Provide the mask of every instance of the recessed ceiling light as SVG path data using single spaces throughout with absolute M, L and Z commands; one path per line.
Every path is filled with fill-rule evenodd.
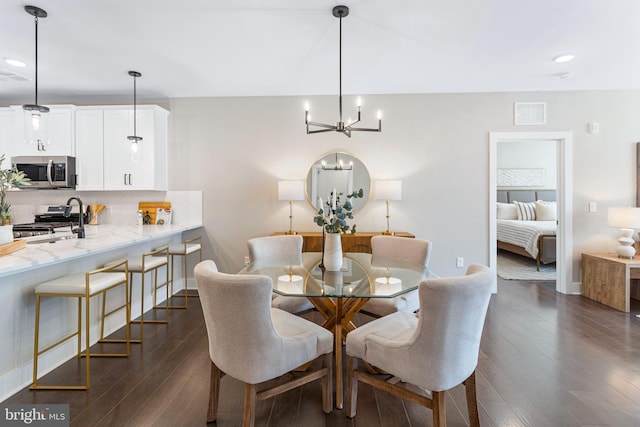
M 27 65 L 23 62 L 15 59 L 9 58 L 4 58 L 4 61 L 10 65 L 18 67 L 24 67 Z
M 575 58 L 575 55 L 568 53 L 564 54 L 562 54 L 557 56 L 553 58 L 553 61 L 557 63 L 565 63 L 571 61 Z

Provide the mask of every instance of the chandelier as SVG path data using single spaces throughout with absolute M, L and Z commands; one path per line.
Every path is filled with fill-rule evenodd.
M 26 5 L 24 8 L 26 12 L 34 17 L 35 25 L 35 100 L 34 104 L 27 104 L 23 105 L 24 115 L 24 142 L 37 144 L 38 151 L 45 151 L 45 145 L 49 143 L 48 138 L 48 114 L 50 110 L 48 107 L 38 104 L 38 19 L 47 17 L 47 12 L 44 10 L 35 6 Z
M 356 131 L 381 132 L 381 113 L 378 112 L 378 128 L 370 128 L 354 127 L 361 119 L 361 105 L 359 97 L 357 104 L 357 117 L 355 121 L 344 122 L 343 118 L 342 95 L 342 18 L 348 16 L 349 12 L 349 7 L 340 4 L 332 9 L 333 16 L 339 18 L 339 108 L 339 121 L 334 125 L 311 121 L 308 106 L 305 107 L 305 121 L 307 134 L 327 132 L 334 131 L 342 133 L 348 137 L 351 137 L 351 132 Z M 321 129 L 310 129 L 310 126 L 316 127 Z

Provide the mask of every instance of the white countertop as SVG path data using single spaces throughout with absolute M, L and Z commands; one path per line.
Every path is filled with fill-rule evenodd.
M 67 260 L 128 246 L 134 243 L 165 237 L 185 231 L 201 227 L 203 224 L 183 225 L 146 225 L 142 226 L 126 225 L 101 224 L 99 225 L 85 225 L 85 239 L 76 238 L 60 240 L 53 243 L 28 243 L 25 248 L 0 257 L 0 277 L 25 271 L 35 267 L 39 267 L 57 263 Z M 54 236 L 61 236 L 57 232 Z M 68 232 L 61 235 L 69 235 Z

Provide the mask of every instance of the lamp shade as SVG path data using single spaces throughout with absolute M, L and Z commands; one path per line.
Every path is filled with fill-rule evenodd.
M 612 227 L 634 229 L 640 229 L 640 207 L 610 207 L 608 210 L 608 225 Z
M 380 200 L 402 200 L 402 180 L 381 180 L 379 181 L 375 181 L 375 199 Z
M 278 181 L 278 200 L 304 200 L 304 180 L 290 180 L 286 181 Z

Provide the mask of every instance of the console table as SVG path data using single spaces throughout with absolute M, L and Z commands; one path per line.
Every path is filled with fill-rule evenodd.
M 632 286 L 631 279 L 640 279 L 640 256 L 636 256 L 632 259 L 618 258 L 616 254 L 594 254 L 582 253 L 582 295 L 588 298 L 599 302 L 621 311 L 630 312 L 630 297 L 639 298 L 638 290 Z
M 370 253 L 372 252 L 370 243 L 371 237 L 384 234 L 381 232 L 358 232 L 354 234 L 342 234 L 341 236 L 342 248 L 343 252 Z M 322 252 L 322 232 L 297 232 L 296 234 L 303 236 L 303 252 Z M 395 232 L 393 236 L 411 238 L 416 238 L 413 234 L 405 232 Z M 277 232 L 273 235 L 282 235 L 287 234 L 284 232 Z

